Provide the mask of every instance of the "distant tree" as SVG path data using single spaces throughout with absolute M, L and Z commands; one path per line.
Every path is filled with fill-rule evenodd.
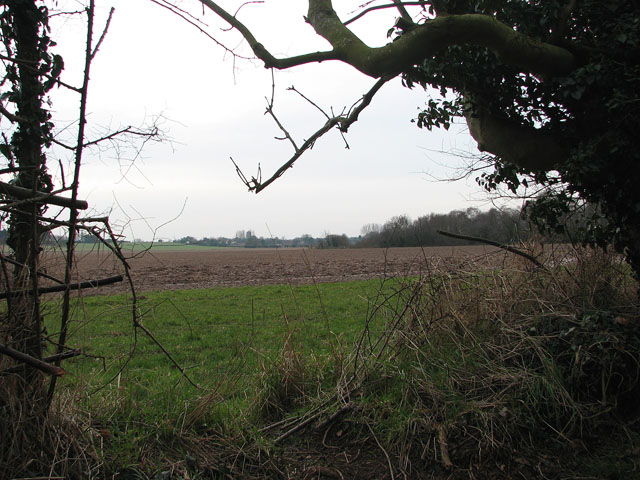
M 379 233 L 382 229 L 381 225 L 374 223 L 369 223 L 364 225 L 361 229 L 361 235 L 364 236 L 368 235 L 372 233 Z
M 299 246 L 306 247 L 312 247 L 316 242 L 316 241 L 311 235 L 307 234 L 303 234 L 301 237 L 294 239 L 294 243 Z
M 383 247 L 394 246 L 411 246 L 412 243 L 416 244 L 416 240 L 412 239 L 410 230 L 411 220 L 405 215 L 400 215 L 392 218 L 383 225 L 380 234 L 381 243 Z
M 350 246 L 349 238 L 344 234 L 339 235 L 333 234 L 327 234 L 322 242 L 321 246 L 325 248 L 346 248 Z
M 189 244 L 195 244 L 199 241 L 194 237 L 190 236 L 186 236 L 181 238 L 178 240 L 178 243 Z
M 260 239 L 254 235 L 252 231 L 248 230 L 246 234 L 245 241 L 245 247 L 248 248 L 255 248 L 260 247 L 262 243 Z

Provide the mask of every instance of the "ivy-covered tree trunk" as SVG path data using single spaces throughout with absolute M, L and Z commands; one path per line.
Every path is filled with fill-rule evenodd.
M 51 177 L 47 174 L 45 150 L 50 146 L 52 126 L 49 112 L 45 109 L 46 93 L 54 84 L 62 65 L 61 58 L 49 55 L 48 50 L 52 43 L 48 36 L 49 12 L 42 2 L 35 0 L 6 0 L 0 3 L 0 28 L 4 75 L 3 81 L 0 85 L 2 100 L 3 139 L 0 149 L 6 160 L 3 170 L 14 174 L 11 184 L 32 191 L 33 195 L 22 193 L 19 198 L 11 194 L 11 189 L 3 189 L 4 206 L 8 210 L 9 235 L 7 241 L 13 252 L 13 271 L 9 272 L 9 264 L 3 259 L 3 288 L 7 290 L 6 307 L 0 319 L 0 343 L 4 352 L 10 351 L 40 360 L 43 356 L 43 330 L 41 309 L 37 289 L 42 230 L 38 217 L 44 214 L 46 207 L 41 198 L 36 202 L 33 197 L 52 191 Z M 19 363 L 23 368 L 14 374 L 0 377 L 0 477 L 7 478 L 41 475 L 43 471 L 42 464 L 54 456 L 43 453 L 56 446 L 48 444 L 46 432 L 52 430 L 48 426 L 48 398 L 43 372 Z M 0 359 L 3 367 L 8 365 L 5 357 Z
M 39 7 L 34 0 L 15 0 L 6 2 L 1 21 L 3 40 L 5 48 L 11 59 L 6 69 L 8 83 L 11 89 L 6 95 L 16 108 L 12 120 L 15 126 L 7 151 L 11 165 L 18 173 L 12 182 L 19 186 L 37 192 L 50 192 L 52 188 L 50 176 L 46 172 L 46 157 L 42 150 L 49 145 L 51 132 L 50 113 L 42 107 L 51 69 L 51 58 L 47 52 L 50 41 L 47 34 L 48 13 L 45 7 Z M 39 300 L 37 294 L 37 274 L 40 249 L 41 227 L 37 217 L 43 213 L 44 207 L 36 203 L 22 200 L 16 203 L 10 213 L 8 245 L 13 249 L 15 265 L 10 286 L 14 292 L 9 301 L 3 339 L 6 344 L 19 351 L 38 359 L 42 359 L 42 323 Z M 25 369 L 25 382 L 39 391 L 39 374 L 32 369 Z

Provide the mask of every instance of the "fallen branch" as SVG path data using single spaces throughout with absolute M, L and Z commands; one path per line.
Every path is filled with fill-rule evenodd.
M 59 354 L 52 355 L 44 358 L 41 361 L 49 363 L 75 357 L 83 354 L 82 350 L 76 349 L 67 351 Z M 0 371 L 0 376 L 4 376 L 10 374 L 17 373 L 24 369 L 26 365 L 19 365 Z
M 0 353 L 10 357 L 16 360 L 50 375 L 58 376 L 62 376 L 66 374 L 66 371 L 60 367 L 47 363 L 44 361 L 31 356 L 13 349 L 5 345 L 0 345 Z
M 66 291 L 67 289 L 72 290 L 77 290 L 89 288 L 93 288 L 107 285 L 120 282 L 124 279 L 122 275 L 116 275 L 108 278 L 92 280 L 66 285 L 64 284 L 47 287 L 38 288 L 38 295 L 42 294 L 60 292 Z M 2 292 L 0 294 L 0 300 L 10 296 L 12 297 L 24 295 L 31 293 L 31 290 L 18 290 L 20 291 Z
M 482 238 L 464 235 L 456 234 L 439 230 L 437 230 L 437 233 L 447 237 L 465 240 L 492 245 L 527 259 L 533 263 L 538 267 L 546 270 L 546 267 L 541 263 L 534 257 L 527 253 L 510 246 Z

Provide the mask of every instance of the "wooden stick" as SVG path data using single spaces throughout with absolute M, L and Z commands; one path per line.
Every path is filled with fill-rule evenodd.
M 102 279 L 91 280 L 83 282 L 66 285 L 62 284 L 48 287 L 43 287 L 38 289 L 38 294 L 42 294 L 60 292 L 67 290 L 76 290 L 99 287 L 123 281 L 123 276 L 121 275 L 114 276 Z M 7 298 L 9 295 L 13 297 L 16 296 L 25 295 L 32 292 L 30 290 L 18 290 L 20 291 L 0 292 L 0 299 Z
M 43 363 L 44 362 L 50 363 L 55 361 L 60 360 L 71 358 L 77 356 L 82 355 L 82 351 L 78 349 L 74 349 L 62 353 L 49 356 L 42 359 Z M 0 371 L 0 376 L 6 375 L 19 372 L 25 368 L 25 365 L 19 365 Z
M 452 468 L 453 464 L 450 458 L 448 451 L 446 439 L 446 434 L 443 426 L 438 424 L 437 428 L 438 438 L 438 442 L 440 447 L 441 453 L 441 461 L 443 466 L 448 469 Z
M 81 210 L 85 210 L 88 209 L 88 203 L 83 200 L 77 200 L 73 201 L 72 199 L 42 192 L 34 192 L 33 190 L 9 184 L 4 182 L 0 182 L 0 193 L 11 196 L 21 200 L 31 200 L 38 203 L 49 204 L 65 207 L 74 207 Z
M 27 365 L 42 371 L 50 375 L 61 376 L 65 375 L 66 371 L 59 367 L 50 364 L 36 358 L 13 349 L 5 345 L 0 345 L 0 353 L 8 356 Z

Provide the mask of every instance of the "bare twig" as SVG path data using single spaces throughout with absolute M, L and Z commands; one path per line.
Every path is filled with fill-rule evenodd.
M 387 461 L 388 466 L 391 480 L 395 479 L 394 471 L 391 462 L 390 458 L 387 452 L 380 443 L 377 438 L 377 437 L 374 432 L 369 423 L 366 423 L 367 426 L 375 441 L 379 448 L 383 453 Z
M 464 235 L 456 234 L 439 230 L 438 229 L 437 233 L 449 237 L 459 239 L 466 240 L 492 245 L 525 258 L 533 263 L 538 267 L 546 270 L 546 267 L 541 263 L 534 257 L 527 253 L 508 245 L 504 245 L 493 241 L 481 238 Z
M 331 117 L 321 108 L 315 103 L 306 96 L 303 94 L 293 86 L 290 87 L 286 89 L 292 91 L 296 93 L 313 106 L 321 112 L 329 121 Z
M 271 69 L 272 77 L 272 92 L 270 101 L 267 98 L 267 108 L 265 113 L 268 113 L 273 119 L 277 125 L 284 134 L 284 138 L 277 138 L 280 139 L 288 139 L 292 145 L 294 149 L 294 151 L 298 151 L 298 147 L 290 134 L 287 130 L 281 123 L 275 114 L 273 110 L 275 97 L 275 80 L 273 72 L 273 69 Z
M 9 257 L 3 256 L 5 255 L 0 254 L 0 258 L 2 262 L 6 262 L 11 264 L 15 266 L 23 267 L 23 268 L 27 267 L 27 266 Z M 64 282 L 42 271 L 38 271 L 37 274 L 42 277 L 53 281 L 59 284 L 63 284 Z
M 184 368 L 175 360 L 171 354 L 162 344 L 143 324 L 138 321 L 136 324 L 136 328 L 138 328 L 144 332 L 160 349 L 176 368 L 180 371 L 182 375 L 191 385 L 200 390 L 206 390 L 191 379 Z
M 400 14 L 402 19 L 405 23 L 410 25 L 414 23 L 412 18 L 409 14 L 405 7 L 405 3 L 401 0 L 392 0 L 394 5 L 395 5 Z
M 201 25 L 208 26 L 184 10 L 166 0 L 150 0 L 159 6 L 168 10 L 182 19 L 194 27 L 212 41 L 216 44 L 235 57 L 246 59 L 250 59 L 237 54 L 233 49 L 228 47 L 218 40 L 204 29 Z
M 7 119 L 13 123 L 23 122 L 27 122 L 27 119 L 24 118 L 11 113 L 0 103 L 0 113 L 6 117 Z
M 101 45 L 104 40 L 110 25 L 115 9 L 114 7 L 111 7 L 109 13 L 105 26 L 99 39 L 90 55 L 90 59 L 93 60 L 95 57 Z
M 74 165 L 74 173 L 71 193 L 73 204 L 77 199 L 78 195 L 80 171 L 82 163 L 82 157 L 84 150 L 84 145 L 88 91 L 91 63 L 98 47 L 92 51 L 95 7 L 95 0 L 90 0 L 86 10 L 87 16 L 87 24 L 83 80 L 80 96 L 79 117 Z M 71 280 L 74 257 L 78 209 L 71 206 L 69 213 L 69 225 L 67 243 L 67 250 L 64 279 L 65 286 L 71 284 Z M 65 348 L 71 304 L 71 288 L 65 288 L 62 303 L 58 344 L 58 353 L 62 353 Z M 51 404 L 57 379 L 53 377 L 50 383 L 48 393 L 48 405 Z M 112 8 L 103 35 L 105 34 L 113 12 Z M 60 365 L 60 359 L 55 364 Z
M 345 26 L 350 24 L 361 18 L 372 11 L 377 10 L 391 8 L 395 8 L 402 7 L 402 9 L 406 14 L 406 9 L 403 8 L 405 6 L 424 6 L 425 2 L 424 1 L 406 2 L 402 2 L 395 0 L 390 4 L 379 5 L 368 8 L 359 13 L 355 16 L 344 22 Z M 402 15 L 404 19 L 404 12 Z
M 104 136 L 87 142 L 83 144 L 83 147 L 86 147 L 98 144 L 104 141 L 111 140 L 115 138 L 124 134 L 128 134 L 133 136 L 146 137 L 154 137 L 158 136 L 158 129 L 156 126 L 149 131 L 138 130 L 131 126 L 126 127 L 121 129 Z

